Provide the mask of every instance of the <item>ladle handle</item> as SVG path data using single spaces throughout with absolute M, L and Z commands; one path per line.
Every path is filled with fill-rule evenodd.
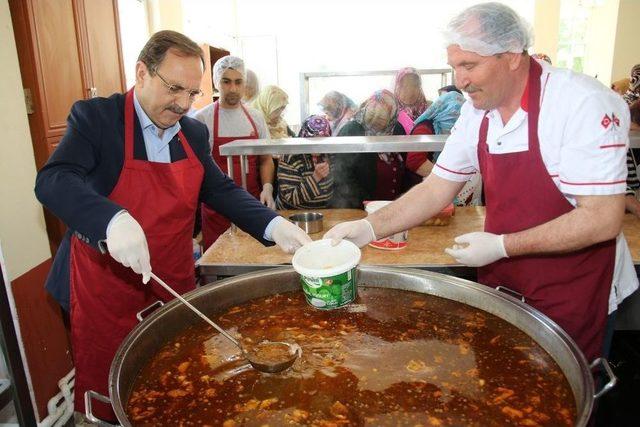
M 152 272 L 151 271 L 150 276 L 166 290 L 179 300 L 189 308 L 195 313 L 228 339 L 234 343 L 237 347 L 244 351 L 238 341 L 235 339 L 224 330 L 206 316 L 186 300 Z

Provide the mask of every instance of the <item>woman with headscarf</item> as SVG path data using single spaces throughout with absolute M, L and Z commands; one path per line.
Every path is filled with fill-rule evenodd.
M 435 134 L 449 134 L 452 128 L 459 116 L 461 108 L 465 101 L 464 96 L 456 91 L 444 92 L 424 113 L 417 118 L 414 126 L 418 126 L 422 121 L 429 120 L 433 125 Z
M 640 149 L 629 149 L 627 156 L 627 165 L 628 171 L 625 203 L 627 211 L 633 213 L 640 217 L 640 203 L 637 192 L 640 185 L 638 181 L 638 161 L 640 161 Z M 636 64 L 631 70 L 629 80 L 629 86 L 623 96 L 630 108 L 631 130 L 637 130 L 640 123 L 640 64 Z
M 333 135 L 338 135 L 343 126 L 352 118 L 358 108 L 351 99 L 342 93 L 335 91 L 331 91 L 326 94 L 318 104 L 321 108 L 323 112 L 327 117 L 331 125 L 331 130 Z
M 447 92 L 456 92 L 462 94 L 461 90 L 459 89 L 454 85 L 446 85 L 448 86 L 444 86 L 439 89 L 438 90 L 438 96 L 439 96 Z
M 450 134 L 452 129 L 460 114 L 460 110 L 465 102 L 464 96 L 456 91 L 446 91 L 417 119 L 411 135 L 430 134 Z M 437 158 L 437 153 L 413 152 L 407 154 L 407 163 L 406 190 L 420 182 L 429 175 Z M 480 175 L 476 173 L 466 184 L 454 200 L 454 204 L 459 206 L 476 205 L 480 204 L 481 182 Z
M 410 67 L 405 67 L 396 74 L 394 86 L 394 93 L 399 108 L 398 121 L 404 126 L 406 135 L 410 133 L 414 121 L 427 109 L 430 104 L 426 99 L 422 87 L 422 81 L 420 76 L 414 68 Z
M 329 156 L 322 154 L 296 154 L 294 155 L 285 155 L 280 159 L 277 175 L 279 191 L 276 201 L 277 209 L 317 209 L 326 208 L 333 193 L 333 180 Z M 303 123 L 298 136 L 303 138 L 318 137 L 327 137 L 331 136 L 330 124 L 327 118 L 317 115 L 311 115 Z
M 355 186 L 362 190 L 363 199 L 359 199 L 360 204 L 363 200 L 371 200 L 371 196 L 377 200 L 393 200 L 400 196 L 405 167 L 403 155 L 399 153 L 381 153 L 377 155 L 363 154 L 357 156 L 361 173 L 356 181 L 363 184 Z M 402 135 L 406 134 L 402 126 L 397 122 L 398 106 L 392 93 L 387 90 L 379 90 L 364 102 L 354 116 L 352 120 L 343 127 L 338 136 L 369 136 Z M 352 167 L 356 156 L 349 154 L 347 158 L 340 156 L 342 161 L 340 166 L 345 168 Z M 336 188 L 341 187 L 336 180 Z M 340 168 L 336 164 L 336 169 Z
M 630 86 L 630 79 L 628 78 L 624 78 L 619 80 L 615 81 L 611 84 L 611 89 L 615 91 L 617 93 L 622 96 L 626 93 Z
M 263 88 L 252 104 L 252 107 L 261 112 L 266 120 L 269 130 L 271 139 L 293 137 L 295 135 L 289 128 L 283 117 L 284 110 L 288 104 L 288 96 L 285 91 L 275 85 L 270 85 Z
M 260 86 L 258 78 L 255 72 L 249 69 L 246 69 L 245 91 L 243 97 L 243 102 L 246 104 L 251 104 L 256 98 L 260 91 Z
M 637 64 L 631 68 L 629 87 L 623 97 L 626 102 L 629 105 L 633 104 L 636 100 L 640 99 L 640 64 Z
M 463 95 L 455 91 L 449 91 L 443 93 L 416 121 L 411 133 L 413 135 L 449 134 L 455 122 L 459 116 L 462 105 L 465 101 Z M 406 189 L 410 188 L 418 183 L 431 172 L 435 159 L 430 153 L 422 152 L 411 152 L 407 154 L 407 167 L 408 171 L 407 176 Z

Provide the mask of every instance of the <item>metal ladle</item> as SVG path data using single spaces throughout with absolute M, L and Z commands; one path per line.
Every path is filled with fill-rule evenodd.
M 166 290 L 214 328 L 240 349 L 243 357 L 246 358 L 253 367 L 261 372 L 274 373 L 280 372 L 292 366 L 296 359 L 300 356 L 301 350 L 298 345 L 294 345 L 284 342 L 263 341 L 248 352 L 237 340 L 192 305 L 152 272 L 149 275 Z M 276 350 L 278 347 L 287 349 L 288 358 L 274 362 L 260 357 L 259 349 L 269 352 L 269 348 Z

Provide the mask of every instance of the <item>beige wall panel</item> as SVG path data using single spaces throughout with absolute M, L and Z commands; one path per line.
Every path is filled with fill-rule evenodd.
M 41 205 L 36 200 L 33 191 L 36 173 L 34 157 L 23 94 L 16 49 L 8 3 L 3 0 L 0 4 L 0 65 L 0 91 L 2 98 L 0 105 L 0 127 L 4 133 L 0 148 L 0 238 L 10 281 L 26 272 L 50 257 L 49 247 Z

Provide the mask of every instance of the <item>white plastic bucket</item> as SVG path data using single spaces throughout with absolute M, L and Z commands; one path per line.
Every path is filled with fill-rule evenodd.
M 293 267 L 301 276 L 301 283 L 307 302 L 313 306 L 322 309 L 331 309 L 341 307 L 353 301 L 357 296 L 356 268 L 361 258 L 361 251 L 354 243 L 344 240 L 337 245 L 332 247 L 330 238 L 307 243 L 297 250 L 293 257 L 292 262 Z

